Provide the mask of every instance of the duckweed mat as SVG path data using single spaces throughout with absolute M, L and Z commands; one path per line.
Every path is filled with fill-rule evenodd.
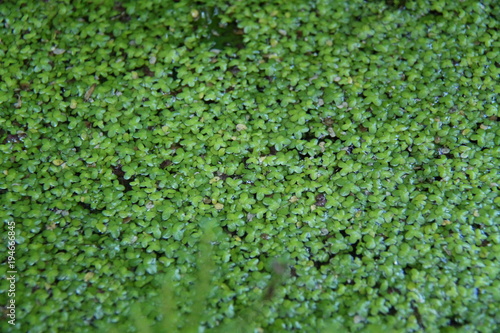
M 2 229 L 2 278 L 16 269 L 13 297 L 11 280 L 1 278 L 1 332 L 254 332 L 499 332 L 500 316 L 499 156 L 500 132 L 498 111 L 500 52 L 499 30 L 500 4 L 496 1 L 396 1 L 209 1 L 0 1 L 0 193 Z M 14 298 L 15 321 L 10 307 Z

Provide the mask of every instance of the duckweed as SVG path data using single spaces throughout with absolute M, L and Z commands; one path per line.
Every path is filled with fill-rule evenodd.
M 106 0 L 98 2 L 44 1 L 1 2 L 0 77 L 0 211 L 5 245 L 9 222 L 16 222 L 16 323 L 10 326 L 6 316 L 7 292 L 0 293 L 3 310 L 1 331 L 35 332 L 68 331 L 76 332 L 235 331 L 243 327 L 249 332 L 494 332 L 499 330 L 500 274 L 499 188 L 500 134 L 498 107 L 499 52 L 498 1 L 306 1 L 122 1 Z M 1 279 L 1 290 L 8 290 L 8 280 Z M 3 277 L 8 270 L 6 263 L 0 267 Z M 0 248 L 7 258 L 7 246 Z

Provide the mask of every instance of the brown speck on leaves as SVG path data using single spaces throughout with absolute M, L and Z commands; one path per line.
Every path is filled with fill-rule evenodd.
M 171 165 L 172 165 L 172 161 L 167 159 L 168 160 L 164 160 L 160 165 L 160 168 L 164 169 L 165 168 Z
M 358 128 L 359 131 L 363 132 L 367 132 L 368 130 L 369 129 L 361 125 L 359 125 Z
M 237 66 L 234 66 L 230 68 L 229 71 L 235 76 L 241 71 Z
M 230 178 L 230 176 L 226 174 L 223 173 L 219 175 L 219 178 L 224 181 L 228 178 Z
M 277 154 L 277 150 L 276 150 L 275 146 L 270 146 L 269 149 L 269 155 L 273 156 Z
M 152 77 L 156 76 L 155 75 L 155 72 L 151 70 L 150 69 L 149 67 L 145 66 L 144 67 L 143 65 L 142 70 L 145 76 Z
M 327 126 L 327 127 L 331 127 L 334 123 L 334 121 L 331 117 L 327 117 L 322 120 L 323 124 Z
M 326 198 L 324 194 L 322 193 L 317 195 L 316 194 L 315 200 L 316 198 L 316 202 L 315 205 L 319 207 L 324 207 L 326 203 Z
M 3 144 L 10 143 L 17 143 L 22 141 L 27 135 L 24 133 L 18 133 L 20 134 L 16 134 L 12 135 L 12 134 L 7 136 L 3 143 Z
M 31 90 L 30 89 L 30 84 L 28 83 L 21 83 L 20 86 L 21 89 L 25 91 Z
M 84 96 L 84 101 L 88 101 L 92 95 L 96 87 L 96 84 L 95 83 L 91 85 L 91 86 L 87 91 Z

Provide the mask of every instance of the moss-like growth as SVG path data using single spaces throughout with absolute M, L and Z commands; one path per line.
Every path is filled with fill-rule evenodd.
M 497 1 L 284 1 L 115 1 L 83 2 L 69 1 L 5 1 L 0 3 L 0 78 L 0 214 L 5 245 L 9 228 L 16 223 L 16 325 L 9 325 L 5 316 L 0 324 L 0 331 L 45 332 L 146 331 L 150 328 L 173 327 L 190 331 L 233 330 L 243 321 L 250 332 L 382 331 L 393 332 L 494 332 L 499 330 L 500 274 L 499 186 L 500 130 L 498 119 L 499 38 Z M 8 303 L 7 293 L 0 293 L 1 306 Z M 8 290 L 8 280 L 1 279 L 1 290 Z M 2 262 L 0 271 L 4 277 L 9 268 Z

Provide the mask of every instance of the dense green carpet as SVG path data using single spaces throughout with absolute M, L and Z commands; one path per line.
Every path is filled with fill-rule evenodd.
M 0 1 L 0 197 L 2 226 L 1 332 L 145 332 L 154 324 L 153 332 L 245 332 L 496 332 L 500 331 L 500 264 L 499 199 L 500 132 L 498 107 L 500 62 L 499 5 L 495 0 L 473 1 L 285 1 Z M 14 292 L 9 281 L 9 270 L 17 271 Z M 8 258 L 9 237 L 16 240 Z M 15 304 L 15 322 L 12 317 L 8 304 Z

